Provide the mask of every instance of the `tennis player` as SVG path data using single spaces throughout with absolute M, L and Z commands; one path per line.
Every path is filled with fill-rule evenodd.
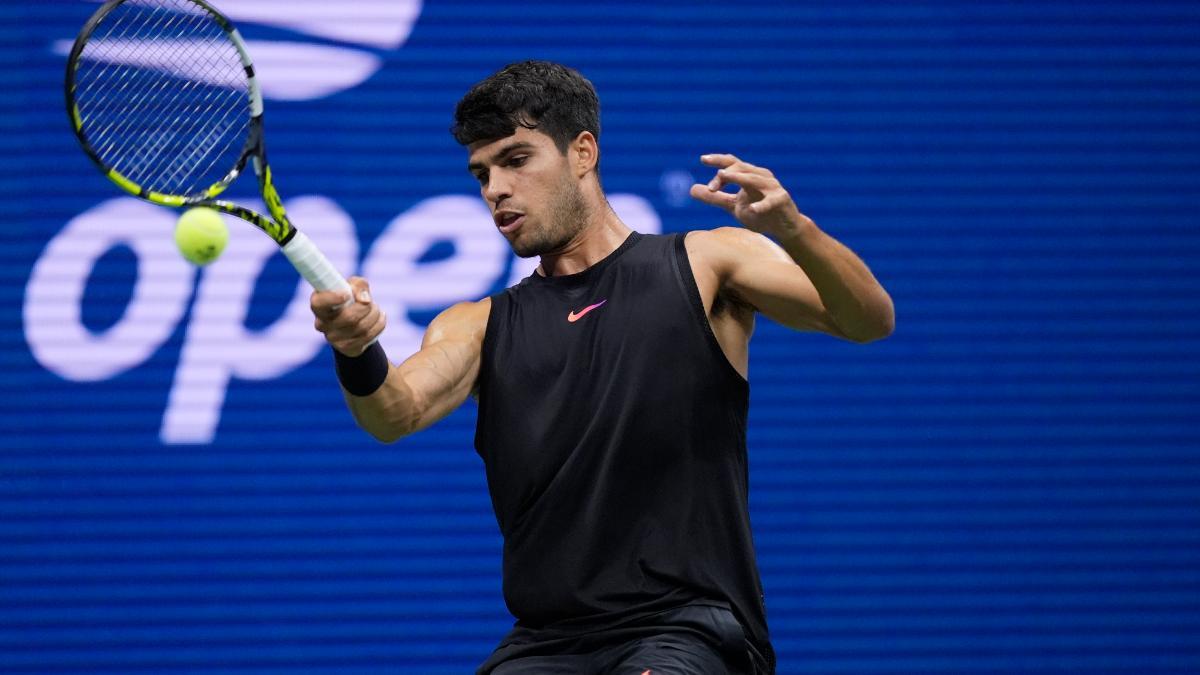
M 610 208 L 600 183 L 599 102 L 590 82 L 567 66 L 535 61 L 512 64 L 474 86 L 458 104 L 452 134 L 468 150 L 467 164 L 500 232 L 519 256 L 541 258 L 535 273 L 502 293 L 449 307 L 429 324 L 420 350 L 395 366 L 375 341 L 386 324 L 363 278 L 351 279 L 357 303 L 333 291 L 312 294 L 316 326 L 331 344 L 349 408 L 362 428 L 386 443 L 425 429 L 475 394 L 479 405 L 475 446 L 485 465 L 491 498 L 503 539 L 503 593 L 516 624 L 477 672 L 498 674 L 601 673 L 774 673 L 775 666 L 748 513 L 746 436 L 748 347 L 757 313 L 796 330 L 816 331 L 863 344 L 891 334 L 894 318 L 891 299 L 861 260 L 802 214 L 772 172 L 727 154 L 704 155 L 700 161 L 716 170 L 711 182 L 691 186 L 691 197 L 729 212 L 742 226 L 664 235 L 633 233 Z

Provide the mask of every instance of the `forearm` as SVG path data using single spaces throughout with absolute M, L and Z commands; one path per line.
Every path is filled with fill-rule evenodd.
M 389 443 L 434 424 L 466 400 L 478 376 L 482 340 L 490 310 L 490 300 L 458 303 L 440 313 L 427 327 L 420 350 L 398 365 L 392 364 L 377 340 L 386 324 L 383 314 L 370 300 L 365 280 L 355 277 L 350 282 L 358 289 L 357 302 L 347 308 L 344 295 L 325 291 L 314 292 L 312 302 L 316 330 L 324 333 L 334 352 L 337 375 L 348 407 L 359 426 L 380 441 Z
M 390 443 L 417 430 L 421 418 L 420 407 L 413 390 L 405 381 L 402 373 L 397 366 L 389 364 L 388 376 L 380 387 L 366 396 L 352 394 L 343 384 L 342 391 L 348 407 L 359 427 L 366 431 L 381 442 Z
M 808 218 L 799 212 L 790 196 L 771 172 L 727 154 L 707 154 L 700 158 L 705 164 L 720 168 L 708 185 L 693 184 L 690 193 L 693 198 L 729 211 L 748 229 L 760 233 L 773 235 L 791 258 L 804 272 L 811 284 L 808 295 L 814 290 L 819 297 L 822 329 L 858 342 L 866 342 L 890 335 L 894 324 L 894 313 L 891 299 L 861 260 L 846 247 L 824 233 Z M 770 316 L 784 317 L 786 325 L 805 325 L 805 315 L 813 309 L 817 298 L 803 298 L 805 294 L 794 287 L 777 295 L 790 299 L 789 306 L 765 308 L 761 301 L 757 308 Z M 723 187 L 730 184 L 740 186 L 736 194 L 723 191 Z M 759 280 L 760 294 L 771 296 L 771 292 L 761 293 L 770 283 Z M 750 273 L 751 278 L 769 276 L 755 271 Z M 755 281 L 743 282 L 742 286 L 755 286 Z
M 358 425 L 380 441 L 391 442 L 413 431 L 420 416 L 419 409 L 414 390 L 405 379 L 403 371 L 391 363 L 381 345 L 373 343 L 359 356 L 349 357 L 335 348 L 334 352 L 337 376 L 346 402 Z
M 875 278 L 864 262 L 848 248 L 822 231 L 807 217 L 801 215 L 795 222 L 775 233 L 780 244 L 790 257 L 802 268 L 816 289 L 832 320 L 846 337 L 857 342 L 866 342 L 889 336 L 894 328 L 894 308 L 891 298 Z

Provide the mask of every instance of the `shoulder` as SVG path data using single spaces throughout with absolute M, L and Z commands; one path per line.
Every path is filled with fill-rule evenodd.
M 756 260 L 771 259 L 790 260 L 782 249 L 765 235 L 740 227 L 721 227 L 710 230 L 698 230 L 690 231 L 685 234 L 685 247 L 693 265 L 700 265 L 710 268 L 722 277 L 740 264 Z
M 475 301 L 468 301 L 456 303 L 439 313 L 430 323 L 426 331 L 425 341 L 429 342 L 444 339 L 456 339 L 473 338 L 482 339 L 487 323 L 492 303 L 491 297 Z
M 777 245 L 764 235 L 745 228 L 729 226 L 706 230 L 694 230 L 685 233 L 685 240 L 689 253 L 694 250 L 699 253 L 718 254 L 726 254 L 730 252 L 756 252 L 775 249 Z

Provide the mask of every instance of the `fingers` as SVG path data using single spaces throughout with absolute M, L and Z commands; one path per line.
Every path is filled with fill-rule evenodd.
M 759 204 L 767 194 L 781 188 L 778 182 L 771 173 L 764 170 L 753 171 L 728 168 L 721 168 L 707 185 L 694 184 L 690 190 L 690 195 L 699 201 L 728 210 L 735 209 L 739 195 L 752 204 Z M 725 192 L 721 189 L 728 185 L 736 185 L 743 189 L 738 193 Z
M 744 225 L 757 231 L 770 227 L 781 218 L 789 219 L 798 214 L 789 194 L 770 170 L 748 163 L 731 154 L 708 154 L 700 156 L 703 164 L 717 168 L 715 175 L 707 184 L 696 184 L 691 187 L 690 196 L 704 203 L 722 208 L 734 215 Z M 723 190 L 727 185 L 739 188 L 736 192 Z
M 328 290 L 330 291 L 314 291 L 310 297 L 310 308 L 316 318 L 326 320 L 334 318 L 344 307 L 351 303 L 351 296 L 343 291 Z
M 721 154 L 707 154 L 701 155 L 701 162 L 709 166 L 714 166 L 720 168 L 724 168 L 732 165 L 740 161 L 737 157 L 731 154 Z
M 732 184 L 753 191 L 763 192 L 779 185 L 778 181 L 769 170 L 743 161 L 731 154 L 706 154 L 701 156 L 702 163 L 719 168 L 713 178 L 708 182 L 707 187 L 711 192 L 721 190 L 724 186 Z
M 750 204 L 747 208 L 756 214 L 760 214 L 777 209 L 784 208 L 790 203 L 791 199 L 790 195 L 782 189 L 778 189 L 765 193 L 763 198 Z
M 359 277 L 352 277 L 349 281 L 351 288 L 350 293 L 338 290 L 314 291 L 310 297 L 310 309 L 318 319 L 331 319 L 338 315 L 342 309 L 352 305 L 356 299 L 359 303 L 366 304 L 370 302 L 370 292 L 366 280 Z
M 350 284 L 355 297 L 356 301 L 360 303 L 370 303 L 371 299 L 368 281 L 361 277 L 353 276 L 348 281 Z
M 339 351 L 349 356 L 358 356 L 382 332 L 386 324 L 386 317 L 376 304 L 372 302 L 369 286 L 365 279 L 354 277 L 349 280 L 354 300 L 347 293 L 339 291 L 320 291 L 312 293 L 310 305 L 315 317 L 314 328 L 324 334 L 327 341 Z
M 709 190 L 719 190 L 726 185 L 737 185 L 741 187 L 762 192 L 769 190 L 779 185 L 778 181 L 772 176 L 750 171 L 726 168 L 718 171 L 708 185 Z
M 731 154 L 706 154 L 701 156 L 701 162 L 706 165 L 716 167 L 719 169 L 725 169 L 755 173 L 766 176 L 770 176 L 774 175 L 768 169 L 746 162 Z
M 696 184 L 690 188 L 690 196 L 695 199 L 704 203 L 724 209 L 728 211 L 732 211 L 736 204 L 737 196 L 734 194 L 717 190 L 716 192 L 708 186 Z
M 374 321 L 367 330 L 364 336 L 365 340 L 361 349 L 365 349 L 369 344 L 377 339 L 385 329 L 387 320 L 385 313 L 377 310 L 374 314 Z

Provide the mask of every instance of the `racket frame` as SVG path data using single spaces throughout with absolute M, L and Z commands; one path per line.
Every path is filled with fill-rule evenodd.
M 107 0 L 86 22 L 76 39 L 68 56 L 64 86 L 66 107 L 72 130 L 84 151 L 105 176 L 126 192 L 152 203 L 177 208 L 200 206 L 211 208 L 234 216 L 253 224 L 282 246 L 286 245 L 299 233 L 290 221 L 274 184 L 270 167 L 267 163 L 263 129 L 263 100 L 252 61 L 243 39 L 234 24 L 211 4 L 202 0 L 186 0 L 207 12 L 220 27 L 237 50 L 247 79 L 250 110 L 247 138 L 236 164 L 226 175 L 199 194 L 175 195 L 149 190 L 124 175 L 103 160 L 88 140 L 75 94 L 75 76 L 85 46 L 100 23 L 114 10 L 129 0 Z M 216 199 L 243 171 L 249 160 L 258 179 L 261 196 L 270 214 L 270 218 L 230 201 Z

